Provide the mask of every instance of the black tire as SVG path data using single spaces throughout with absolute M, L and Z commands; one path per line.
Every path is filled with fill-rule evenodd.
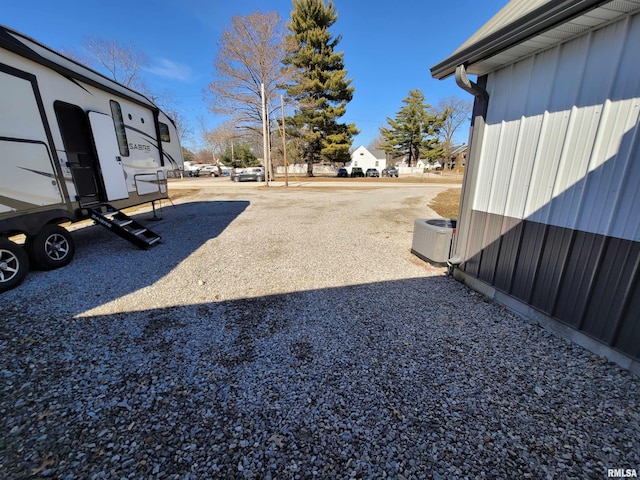
M 6 239 L 0 239 L 0 292 L 7 291 L 16 287 L 23 281 L 29 270 L 29 258 L 23 247 Z
M 60 268 L 70 263 L 73 258 L 75 251 L 75 241 L 69 232 L 61 226 L 51 224 L 44 226 L 42 230 L 35 236 L 27 239 L 26 248 L 28 254 L 33 264 L 44 270 L 50 270 Z

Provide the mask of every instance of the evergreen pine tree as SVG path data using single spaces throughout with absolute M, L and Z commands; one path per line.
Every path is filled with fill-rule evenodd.
M 419 90 L 411 90 L 408 97 L 403 100 L 403 105 L 394 119 L 386 118 L 390 128 L 380 128 L 380 132 L 386 141 L 382 146 L 383 150 L 394 155 L 405 155 L 409 166 L 415 165 L 421 157 L 432 161 L 443 156 L 443 149 L 438 138 L 439 131 L 449 112 L 445 111 L 442 115 L 428 113 L 431 106 L 425 103 L 425 95 Z
M 293 117 L 288 120 L 295 126 L 304 147 L 304 153 L 308 166 L 308 175 L 313 176 L 313 164 L 323 159 L 333 162 L 348 162 L 352 138 L 358 132 L 354 124 L 339 123 L 338 119 L 346 113 L 346 104 L 352 99 L 354 90 L 344 68 L 343 53 L 333 51 L 341 39 L 340 35 L 334 39 L 329 29 L 339 17 L 331 0 L 326 6 L 323 0 L 293 0 L 293 8 L 289 30 L 288 41 L 292 42 L 292 52 L 286 58 L 284 64 L 292 67 L 296 73 L 294 81 L 287 86 L 287 95 L 295 101 L 296 109 Z

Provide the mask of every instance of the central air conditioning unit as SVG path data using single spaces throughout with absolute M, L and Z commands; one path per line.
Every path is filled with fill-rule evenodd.
M 414 223 L 413 241 L 411 252 L 423 260 L 435 263 L 442 264 L 446 263 L 450 256 L 453 238 L 455 234 L 457 221 L 454 219 L 417 219 Z

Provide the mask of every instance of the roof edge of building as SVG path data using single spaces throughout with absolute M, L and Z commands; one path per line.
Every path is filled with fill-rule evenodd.
M 459 49 L 442 61 L 430 68 L 432 77 L 441 80 L 454 74 L 457 66 L 462 64 L 469 65 L 486 59 L 533 37 L 538 34 L 564 23 L 606 3 L 611 0 L 550 0 L 549 2 L 516 19 L 465 48 Z

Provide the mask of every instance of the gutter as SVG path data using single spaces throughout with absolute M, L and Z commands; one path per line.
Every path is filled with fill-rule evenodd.
M 451 56 L 434 66 L 430 70 L 432 77 L 441 80 L 454 74 L 457 67 L 462 64 L 471 65 L 491 57 L 527 40 L 596 8 L 611 1 L 609 0 L 551 0 L 528 14 L 506 25 L 493 33 L 462 50 L 454 52 Z

